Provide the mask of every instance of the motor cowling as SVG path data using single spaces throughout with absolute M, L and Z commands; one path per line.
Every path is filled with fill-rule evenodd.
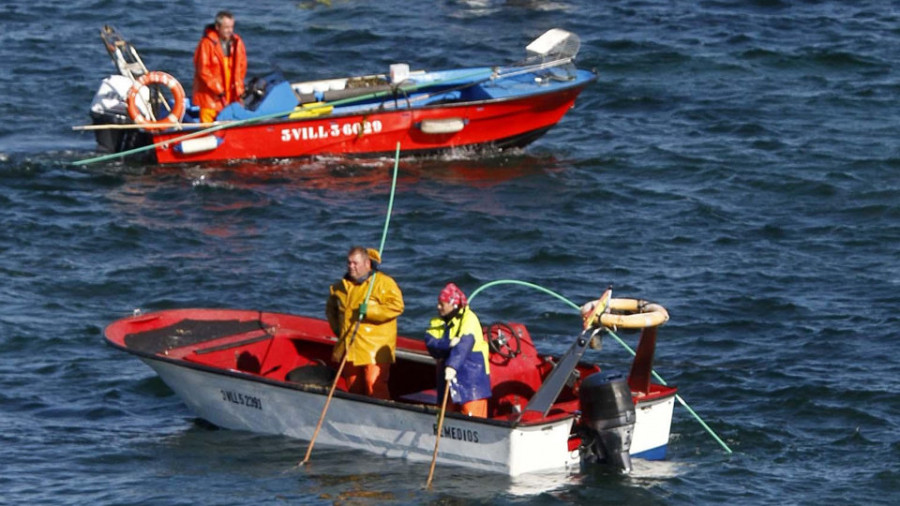
M 582 381 L 579 394 L 581 407 L 582 423 L 593 438 L 587 438 L 585 450 L 587 454 L 584 459 L 589 462 L 605 463 L 628 472 L 631 468 L 630 448 L 635 421 L 635 409 L 629 386 L 621 376 L 610 376 L 599 373 L 595 373 Z
M 132 124 L 133 120 L 129 117 L 127 109 L 127 98 L 129 90 L 133 85 L 133 80 L 123 75 L 111 75 L 103 80 L 91 103 L 90 114 L 93 125 L 119 125 Z M 119 152 L 150 144 L 150 136 L 146 132 L 135 130 L 99 129 L 94 131 L 97 143 L 102 150 L 109 152 Z M 147 114 L 146 106 L 139 100 L 137 105 L 143 114 Z

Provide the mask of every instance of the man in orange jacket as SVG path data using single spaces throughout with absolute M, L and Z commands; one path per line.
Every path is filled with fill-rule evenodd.
M 228 11 L 221 11 L 216 15 L 214 24 L 207 25 L 204 30 L 204 34 L 197 46 L 194 55 L 195 74 L 193 84 L 193 103 L 200 107 L 200 121 L 205 124 L 215 121 L 216 116 L 224 107 L 233 102 L 239 102 L 244 91 L 244 80 L 247 68 L 246 52 L 244 44 L 240 36 L 234 32 L 234 16 Z

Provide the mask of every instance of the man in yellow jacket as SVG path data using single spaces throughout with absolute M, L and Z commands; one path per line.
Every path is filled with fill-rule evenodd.
M 394 362 L 397 336 L 397 319 L 404 309 L 402 294 L 396 282 L 389 276 L 378 270 L 380 256 L 376 250 L 355 246 L 350 249 L 347 258 L 347 272 L 344 277 L 332 285 L 326 304 L 326 315 L 333 331 L 338 338 L 331 358 L 339 364 L 346 352 L 347 361 L 342 374 L 350 392 L 364 394 L 383 399 L 390 399 L 388 387 L 390 365 Z M 365 301 L 371 284 L 371 293 Z

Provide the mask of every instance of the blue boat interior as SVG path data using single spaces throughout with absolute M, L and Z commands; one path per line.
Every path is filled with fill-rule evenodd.
M 596 77 L 594 73 L 570 65 L 536 70 L 521 67 L 497 68 L 484 67 L 416 73 L 399 84 L 390 84 L 386 76 L 373 76 L 340 80 L 344 86 L 340 89 L 303 91 L 303 83 L 291 84 L 278 73 L 250 80 L 244 104 L 234 103 L 223 109 L 217 117 L 217 121 L 231 121 L 265 117 L 275 118 L 322 107 L 331 107 L 330 114 L 356 113 L 367 110 L 400 110 L 442 105 L 514 98 L 582 86 Z M 199 112 L 196 107 L 187 104 L 184 123 L 198 122 Z

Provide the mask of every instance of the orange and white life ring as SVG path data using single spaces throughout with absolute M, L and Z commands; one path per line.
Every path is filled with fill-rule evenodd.
M 669 317 L 667 310 L 661 305 L 643 300 L 626 298 L 611 298 L 606 312 L 599 315 L 599 323 L 605 327 L 635 329 L 658 326 L 668 321 Z M 582 306 L 582 314 L 588 314 L 599 301 L 592 301 Z
M 185 111 L 185 93 L 183 87 L 173 76 L 161 71 L 153 71 L 141 76 L 130 88 L 127 99 L 128 112 L 134 123 L 150 126 L 167 126 L 179 123 Z M 137 104 L 138 97 L 142 88 L 151 84 L 161 84 L 170 89 L 174 99 L 174 103 L 168 116 L 159 120 L 153 121 L 142 114 Z

